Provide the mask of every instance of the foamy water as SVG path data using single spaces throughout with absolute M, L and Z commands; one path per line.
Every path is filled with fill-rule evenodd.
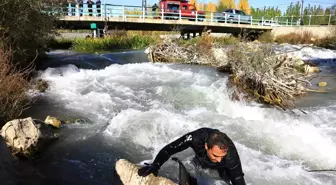
M 95 129 L 112 145 L 119 145 L 138 162 L 146 159 L 151 160 L 162 147 L 169 142 L 188 132 L 201 127 L 211 127 L 216 128 L 228 134 L 236 144 L 241 160 L 247 183 L 251 185 L 276 185 L 280 184 L 297 185 L 301 184 L 324 185 L 336 184 L 336 174 L 331 172 L 319 173 L 309 173 L 304 169 L 327 169 L 336 168 L 336 103 L 332 102 L 328 105 L 316 107 L 308 107 L 304 109 L 308 114 L 299 116 L 271 108 L 264 108 L 258 105 L 231 101 L 229 97 L 230 90 L 226 87 L 227 76 L 216 73 L 215 69 L 203 67 L 165 64 L 140 63 L 142 64 L 113 65 L 101 70 L 83 70 L 71 65 L 60 68 L 49 68 L 41 73 L 42 78 L 50 82 L 50 90 L 43 95 L 55 100 L 66 109 L 78 111 L 87 116 L 94 124 L 76 126 L 87 127 L 91 131 Z M 161 170 L 167 172 L 175 165 L 169 161 Z M 180 154 L 187 164 L 190 159 L 190 152 Z M 83 140 L 87 138 L 84 133 L 75 136 Z M 99 131 L 105 123 L 109 123 L 101 132 Z

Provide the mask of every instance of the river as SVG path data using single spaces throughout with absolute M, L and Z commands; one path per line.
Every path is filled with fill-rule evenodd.
M 51 58 L 39 71 L 39 77 L 50 82 L 50 89 L 45 93 L 31 93 L 38 101 L 23 115 L 45 120 L 47 114 L 61 118 L 81 118 L 84 122 L 66 125 L 61 129 L 61 138 L 34 160 L 18 161 L 12 158 L 3 141 L 0 142 L 0 184 L 5 185 L 27 184 L 94 185 L 121 185 L 114 172 L 115 161 L 124 158 L 136 163 L 146 160 L 151 160 L 164 145 L 185 133 L 201 127 L 213 127 L 225 132 L 234 141 L 240 155 L 247 185 L 336 185 L 336 172 L 306 172 L 312 169 L 336 169 L 336 93 L 313 93 L 298 102 L 299 109 L 305 110 L 306 114 L 294 109 L 295 113 L 262 106 L 256 103 L 236 102 L 230 100 L 229 95 L 231 91 L 226 85 L 228 79 L 226 74 L 221 74 L 211 67 L 175 64 L 148 63 L 145 55 L 140 51 L 106 54 L 82 54 L 69 51 L 53 51 L 49 54 Z M 330 67 L 336 55 L 336 51 L 312 49 L 311 55 L 321 52 L 324 69 L 330 73 L 334 68 Z M 168 160 L 161 169 L 159 175 L 166 176 L 176 181 L 177 177 L 177 163 Z M 188 149 L 178 155 L 185 164 L 192 159 L 192 151 Z M 333 84 L 336 78 L 328 77 L 328 83 Z M 328 57 L 324 52 L 331 53 Z M 303 50 L 302 57 L 306 57 Z

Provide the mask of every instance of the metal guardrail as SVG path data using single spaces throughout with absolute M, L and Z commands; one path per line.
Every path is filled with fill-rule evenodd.
M 69 4 L 61 6 L 45 6 L 45 12 L 57 15 L 66 16 L 76 16 L 80 19 L 81 16 L 86 16 L 99 17 L 103 20 L 112 17 L 118 17 L 125 21 L 129 18 L 136 18 L 144 20 L 147 19 L 161 19 L 163 23 L 166 20 L 186 20 L 198 22 L 217 23 L 224 23 L 222 24 L 230 23 L 245 24 L 263 26 L 269 26 L 273 27 L 278 26 L 298 26 L 331 25 L 336 25 L 336 15 L 320 15 L 296 16 L 259 17 L 255 17 L 251 16 L 249 20 L 241 19 L 239 14 L 237 20 L 230 19 L 227 15 L 221 16 L 222 13 L 218 12 L 194 11 L 163 9 L 158 9 L 153 12 L 151 7 L 144 8 L 140 6 L 132 6 L 122 5 L 104 4 L 98 5 L 94 4 L 90 6 L 87 4 L 82 5 L 69 3 Z

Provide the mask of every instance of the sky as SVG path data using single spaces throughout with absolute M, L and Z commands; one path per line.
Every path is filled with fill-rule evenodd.
M 288 5 L 292 2 L 297 2 L 297 0 L 272 0 L 274 1 L 266 0 L 250 0 L 248 1 L 250 5 L 256 8 L 261 8 L 265 6 L 277 6 L 283 11 L 285 11 Z M 106 1 L 105 2 L 110 4 L 114 4 L 121 5 L 121 4 L 126 5 L 132 5 L 141 6 L 143 0 L 102 0 L 102 2 Z M 322 5 L 324 8 L 331 5 L 336 4 L 336 0 L 304 0 L 304 5 L 308 5 L 308 3 L 312 5 Z M 195 0 L 198 2 L 202 2 L 207 3 L 211 1 L 214 3 L 218 3 L 218 0 Z M 160 1 L 158 0 L 147 0 L 147 4 L 152 4 L 157 3 Z M 237 3 L 240 0 L 236 0 Z

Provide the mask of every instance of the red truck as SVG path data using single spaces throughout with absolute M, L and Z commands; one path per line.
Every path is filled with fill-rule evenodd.
M 183 19 L 187 19 L 193 21 L 195 21 L 197 15 L 197 20 L 199 21 L 203 21 L 205 18 L 205 12 L 203 11 L 197 11 L 197 10 L 195 6 L 196 5 L 190 4 L 188 0 L 160 0 L 160 15 L 162 15 L 162 9 L 164 9 L 164 17 L 167 19 L 179 19 L 180 9 L 181 11 L 181 18 Z

